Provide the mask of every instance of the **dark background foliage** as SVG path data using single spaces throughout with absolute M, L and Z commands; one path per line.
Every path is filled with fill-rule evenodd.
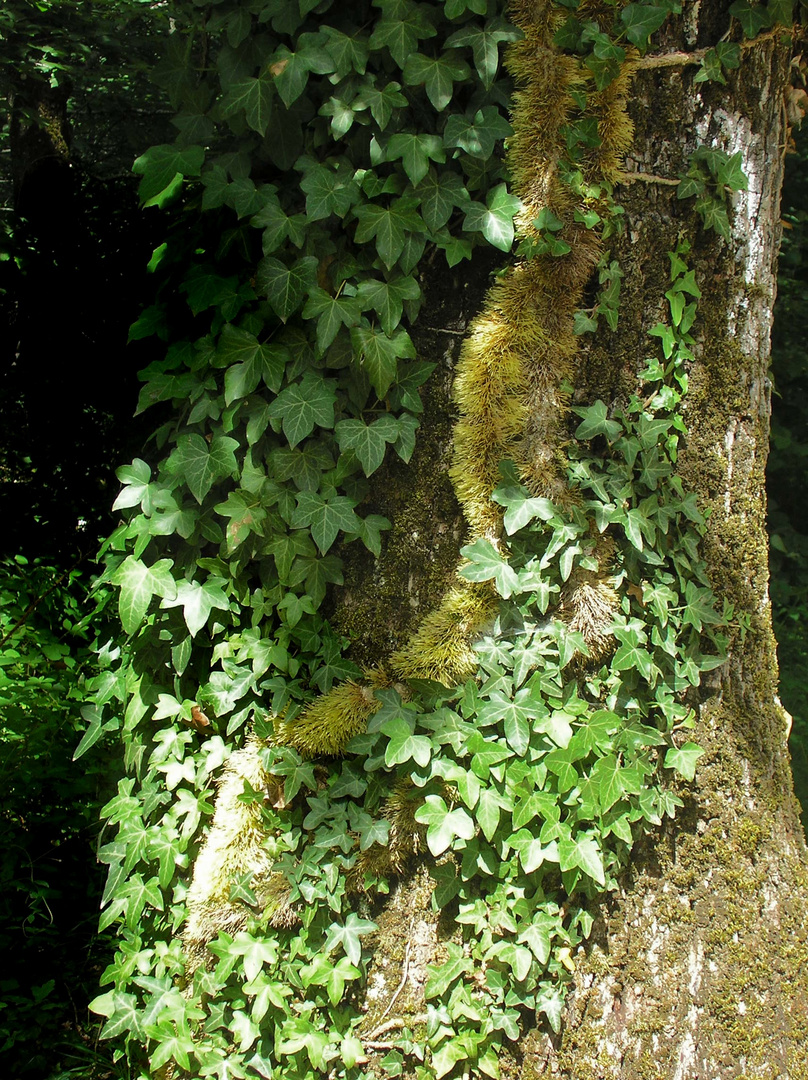
M 95 860 L 98 808 L 108 798 L 119 768 L 113 754 L 100 744 L 76 766 L 71 757 L 81 736 L 83 687 L 111 633 L 102 597 L 92 598 L 89 591 L 99 539 L 110 531 L 115 468 L 141 451 L 145 430 L 133 419 L 139 371 L 151 361 L 148 344 L 127 344 L 127 330 L 151 295 L 147 264 L 157 242 L 156 212 L 138 208 L 130 162 L 148 146 L 166 141 L 167 109 L 159 91 L 148 82 L 166 17 L 164 7 L 134 3 L 36 4 L 13 0 L 0 12 L 0 519 L 0 766 L 4 843 L 0 857 L 0 948 L 5 959 L 0 982 L 0 1055 L 6 1076 L 110 1075 L 111 1064 L 97 1049 L 86 1009 L 107 958 L 106 941 L 95 933 L 103 879 Z M 783 702 L 795 718 L 792 742 L 798 793 L 808 807 L 808 503 L 802 494 L 808 481 L 808 360 L 804 345 L 808 314 L 808 170 L 808 131 L 791 156 L 784 199 L 785 230 L 774 340 L 773 373 L 775 390 L 769 484 L 772 555 L 771 592 L 780 651 Z

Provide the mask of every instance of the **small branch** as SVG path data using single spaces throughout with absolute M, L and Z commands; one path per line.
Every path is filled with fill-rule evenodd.
M 418 325 L 420 329 L 436 333 L 441 333 L 450 335 L 463 337 L 466 335 L 466 331 L 462 330 L 456 330 L 440 327 L 422 326 Z
M 688 66 L 702 63 L 709 50 L 705 48 L 691 52 L 677 51 L 667 53 L 643 56 L 633 62 L 634 70 L 645 70 Z M 750 39 L 745 39 L 739 43 L 741 50 L 747 50 L 775 37 L 789 33 L 793 35 L 795 31 L 794 27 L 777 26 L 765 31 Z
M 672 179 L 644 172 L 625 172 L 620 175 L 619 183 L 628 184 L 635 182 L 641 182 L 665 185 L 668 186 L 677 186 L 682 182 L 678 179 Z
M 703 49 L 692 52 L 679 51 L 653 55 L 647 55 L 634 61 L 633 66 L 638 70 L 643 70 L 685 66 L 701 63 L 706 55 L 708 49 Z
M 389 1014 L 395 1002 L 403 990 L 407 980 L 411 943 L 409 940 L 406 945 L 403 967 L 403 973 L 401 981 L 397 989 L 391 998 L 385 1010 L 380 1018 L 381 1021 Z
M 428 1018 L 427 1013 L 415 1015 L 406 1019 L 400 1018 L 395 1018 L 379 1025 L 365 1037 L 361 1038 L 363 1043 L 366 1047 L 375 1048 L 381 1048 L 374 1045 L 375 1040 L 380 1036 L 392 1030 L 401 1030 L 419 1024 L 427 1022 Z

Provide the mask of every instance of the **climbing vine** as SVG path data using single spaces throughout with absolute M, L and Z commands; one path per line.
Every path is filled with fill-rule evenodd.
M 99 852 L 110 868 L 102 925 L 119 924 L 122 944 L 93 1006 L 136 1063 L 157 1070 L 221 1076 L 355 1076 L 378 1053 L 386 1076 L 402 1072 L 405 1058 L 424 1080 L 462 1068 L 498 1077 L 498 1052 L 536 1015 L 557 1031 L 576 948 L 591 932 L 594 900 L 613 887 L 636 839 L 682 805 L 669 780 L 692 780 L 700 751 L 687 737 L 701 674 L 723 662 L 730 611 L 717 612 L 697 549 L 704 518 L 675 473 L 699 291 L 684 236 L 671 254 L 667 315 L 650 330 L 649 353 L 629 401 L 570 405 L 580 335 L 618 322 L 622 270 L 603 244 L 621 228 L 614 192 L 632 133 L 625 102 L 635 63 L 676 5 L 634 4 L 604 9 L 513 3 L 510 23 L 492 0 L 383 0 L 344 7 L 261 2 L 196 5 L 157 75 L 178 107 L 176 143 L 154 148 L 136 162 L 144 205 L 170 209 L 174 224 L 151 264 L 163 278 L 157 301 L 132 327 L 132 338 L 156 335 L 167 348 L 146 370 L 139 408 L 164 409 L 152 457 L 121 469 L 123 523 L 106 545 L 106 580 L 118 587 L 125 645 L 107 653 L 84 751 L 105 732 L 120 730 L 129 771 L 103 816 L 119 832 Z M 359 542 L 378 557 L 390 522 L 363 509 L 369 480 L 391 452 L 410 460 L 431 365 L 417 358 L 408 330 L 421 305 L 420 261 L 427 250 L 455 266 L 484 241 L 507 252 L 518 237 L 520 262 L 498 281 L 466 341 L 458 368 L 452 478 L 471 531 L 454 587 L 394 654 L 363 672 L 321 613 L 327 590 L 342 583 L 341 544 Z M 394 1016 L 362 1004 L 380 897 L 426 858 L 433 904 L 456 915 L 442 962 L 428 972 L 424 1013 Z M 677 194 L 697 197 L 704 224 L 725 236 L 726 190 L 743 184 L 737 160 L 697 151 Z M 719 50 L 700 70 L 720 83 L 737 54 Z M 512 87 L 498 65 L 502 44 L 516 85 L 510 123 L 505 114 Z M 514 193 L 509 191 L 498 145 L 506 137 Z M 593 273 L 601 285 L 594 306 L 583 307 Z

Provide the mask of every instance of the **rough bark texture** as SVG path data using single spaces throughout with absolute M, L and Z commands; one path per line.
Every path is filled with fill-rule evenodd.
M 735 632 L 729 663 L 712 674 L 699 702 L 696 739 L 706 751 L 693 785 L 682 786 L 685 808 L 675 822 L 645 843 L 623 881 L 621 895 L 601 909 L 592 943 L 576 957 L 575 987 L 560 1038 L 536 1030 L 502 1064 L 504 1074 L 526 1080 L 545 1075 L 581 1080 L 798 1080 L 808 1077 L 808 937 L 802 921 L 808 901 L 805 842 L 792 789 L 787 748 L 788 719 L 776 698 L 778 674 L 769 610 L 764 474 L 769 424 L 768 368 L 785 132 L 782 104 L 789 66 L 790 45 L 774 36 L 743 51 L 742 65 L 727 87 L 693 81 L 695 66 L 649 67 L 635 74 L 630 112 L 637 132 L 626 170 L 676 178 L 699 143 L 741 152 L 750 190 L 732 196 L 730 244 L 701 228 L 690 203 L 678 202 L 672 187 L 640 181 L 617 189 L 628 229 L 612 248 L 624 271 L 619 330 L 601 336 L 581 357 L 576 388 L 578 400 L 621 400 L 634 389 L 637 371 L 649 349 L 648 329 L 662 317 L 669 278 L 668 252 L 683 234 L 695 245 L 689 259 L 703 291 L 696 327 L 697 351 L 687 403 L 688 441 L 680 466 L 684 482 L 710 513 L 705 549 L 713 586 L 749 624 L 747 633 Z M 422 600 L 451 578 L 462 524 L 447 484 L 437 477 L 448 440 L 440 418 L 448 397 L 427 407 L 427 433 L 434 437 L 430 460 L 416 461 L 415 498 L 402 518 L 392 505 L 401 489 L 391 476 L 388 506 L 397 528 L 372 579 L 355 570 L 336 618 L 369 656 L 382 654 L 411 628 Z M 440 961 L 440 941 L 452 932 L 429 913 L 429 889 L 420 877 L 401 886 L 382 916 L 376 959 L 371 973 L 366 1038 L 379 1026 L 404 977 L 393 1015 L 413 1016 L 423 1007 L 406 943 L 416 941 L 417 966 Z M 714 44 L 730 25 L 725 3 L 690 5 L 678 28 L 654 51 L 693 50 Z M 445 294 L 423 322 L 440 328 L 432 343 L 421 341 L 443 368 L 445 387 L 456 351 L 451 348 L 468 317 L 467 305 L 449 306 Z
M 730 244 L 695 228 L 668 188 L 637 183 L 621 196 L 629 227 L 618 254 L 626 273 L 623 296 L 630 300 L 613 343 L 603 341 L 588 358 L 579 385 L 603 394 L 602 375 L 617 356 L 623 361 L 612 377 L 630 378 L 632 359 L 643 351 L 642 335 L 655 320 L 668 269 L 665 253 L 681 231 L 696 238 L 690 260 L 703 290 L 695 332 L 698 344 L 686 413 L 689 435 L 680 473 L 710 514 L 705 550 L 714 590 L 751 619 L 747 634 L 736 634 L 729 661 L 706 686 L 695 737 L 707 752 L 686 799 L 686 813 L 635 860 L 619 901 L 604 916 L 597 944 L 582 958 L 563 1038 L 547 1058 L 548 1072 L 583 1080 L 731 1080 L 797 1080 L 808 1075 L 808 954 L 803 919 L 808 888 L 804 839 L 793 794 L 787 751 L 788 719 L 777 700 L 777 666 L 769 610 L 764 476 L 770 413 L 768 370 L 785 134 L 781 117 L 789 53 L 774 39 L 749 49 L 729 90 L 692 83 L 692 69 L 639 73 L 631 110 L 637 129 L 633 164 L 637 171 L 675 177 L 698 142 L 741 153 L 750 190 L 734 195 Z M 534 1076 L 543 1052 L 521 1075 Z M 684 47 L 703 44 L 693 32 Z

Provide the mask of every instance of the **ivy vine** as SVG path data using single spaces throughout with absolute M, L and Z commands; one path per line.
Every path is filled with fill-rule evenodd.
M 421 1080 L 463 1069 L 499 1077 L 498 1054 L 536 1014 L 557 1031 L 577 947 L 592 930 L 594 901 L 612 888 L 638 837 L 681 806 L 669 779 L 691 780 L 701 751 L 686 735 L 694 720 L 687 696 L 723 660 L 729 611 L 717 612 L 697 549 L 705 520 L 675 472 L 699 290 L 684 239 L 670 255 L 669 319 L 651 328 L 661 355 L 646 362 L 635 396 L 620 410 L 600 401 L 581 407 L 557 496 L 507 456 L 483 494 L 497 529 L 473 528 L 450 615 L 469 624 L 474 674 L 450 681 L 419 677 L 360 671 L 320 611 L 328 589 L 343 583 L 339 545 L 358 541 L 378 557 L 389 521 L 362 511 L 369 480 L 391 451 L 407 462 L 413 452 L 430 364 L 418 359 L 409 332 L 422 300 L 418 267 L 427 250 L 455 266 L 483 242 L 509 252 L 516 236 L 527 272 L 551 276 L 580 245 L 586 249 L 571 296 L 596 266 L 602 291 L 594 308 L 570 313 L 569 336 L 617 324 L 622 271 L 601 244 L 621 228 L 613 193 L 628 128 L 619 98 L 599 98 L 678 6 L 631 3 L 598 20 L 581 19 L 574 1 L 551 7 L 551 39 L 570 62 L 554 160 L 564 195 L 534 208 L 523 174 L 519 197 L 509 192 L 500 146 L 513 130 L 506 114 L 512 86 L 500 71 L 500 49 L 532 28 L 508 22 L 496 0 L 386 0 L 335 6 L 331 0 L 196 3 L 178 24 L 157 77 L 177 108 L 175 143 L 152 148 L 136 162 L 143 205 L 170 210 L 172 225 L 150 263 L 160 282 L 156 301 L 132 326 L 131 339 L 155 336 L 166 349 L 144 372 L 139 408 L 161 412 L 151 456 L 120 469 L 122 524 L 105 545 L 105 581 L 117 587 L 125 643 L 105 649 L 83 753 L 110 731 L 121 734 L 129 773 L 102 814 L 119 831 L 99 849 L 109 869 L 101 926 L 119 925 L 120 947 L 93 1006 L 139 1067 L 205 1076 L 352 1077 L 381 1051 L 385 1075 L 400 1075 L 406 1057 Z M 426 1012 L 396 1024 L 396 1046 L 384 1047 L 357 1007 L 371 956 L 373 901 L 428 850 L 436 907 L 455 910 L 458 929 L 426 980 Z M 744 180 L 734 157 L 699 150 L 678 193 L 697 196 L 705 224 L 726 236 L 725 192 Z M 741 54 L 718 48 L 702 69 L 719 82 Z M 213 928 L 195 954 L 189 926 L 200 912 Z M 201 864 L 214 880 L 198 910 L 192 904 Z M 617 117 L 612 144 L 599 135 L 598 109 Z M 215 833 L 239 820 L 238 843 Z

